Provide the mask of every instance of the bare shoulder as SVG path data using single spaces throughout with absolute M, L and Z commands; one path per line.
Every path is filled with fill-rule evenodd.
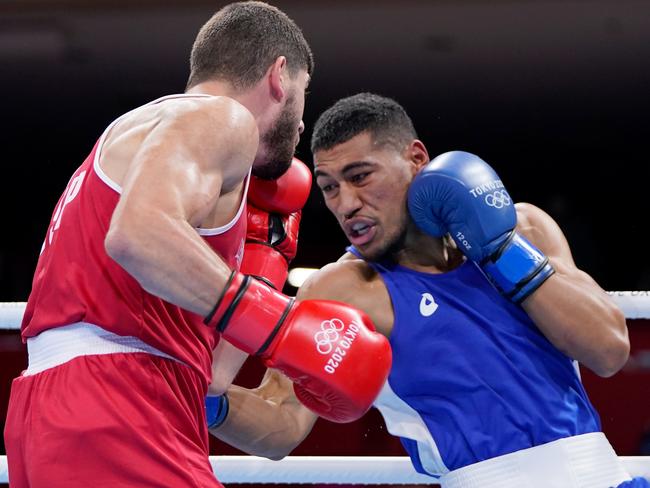
M 327 265 L 312 275 L 301 287 L 298 294 L 298 299 L 316 299 L 340 301 L 363 311 L 370 317 L 378 331 L 387 336 L 390 335 L 394 319 L 391 300 L 387 289 L 378 273 L 364 261 L 351 255 Z
M 515 207 L 517 212 L 517 230 L 520 233 L 547 255 L 560 258 L 568 264 L 573 264 L 570 248 L 562 230 L 555 220 L 547 213 L 538 207 L 529 203 L 517 203 Z
M 243 105 L 231 98 L 223 96 L 205 96 L 201 97 L 183 97 L 169 101 L 169 105 L 163 104 L 170 120 L 174 123 L 181 121 L 191 121 L 209 131 L 224 131 L 226 135 L 238 137 L 234 142 L 245 142 L 249 138 L 258 138 L 257 127 L 254 117 Z
M 528 232 L 549 233 L 553 234 L 562 233 L 560 227 L 550 215 L 540 208 L 529 203 L 522 202 L 515 205 L 517 216 L 517 225 L 520 231 L 524 233 Z
M 548 225 L 550 222 L 556 225 L 552 217 L 540 208 L 532 204 L 524 202 L 521 202 L 514 205 L 517 213 L 518 224 L 523 226 L 536 225 Z
M 255 120 L 250 112 L 242 105 L 233 99 L 221 96 L 217 97 L 181 97 L 161 104 L 160 122 L 166 130 L 165 132 L 178 142 L 192 146 L 193 150 L 212 152 L 217 158 L 206 156 L 206 160 L 216 163 L 220 161 L 230 162 L 240 160 L 253 161 L 258 145 L 258 130 Z
M 356 302 L 359 298 L 361 292 L 368 287 L 376 273 L 367 263 L 360 259 L 348 259 L 328 264 L 313 274 L 309 278 L 301 287 L 297 295 L 299 299 L 324 299 L 341 301 L 357 306 Z
M 240 182 L 252 165 L 258 145 L 258 129 L 252 114 L 242 105 L 229 97 L 202 96 L 198 97 L 182 96 L 146 105 L 124 115 L 107 136 L 104 145 L 102 159 L 130 160 L 127 154 L 148 151 L 163 155 L 172 155 L 179 161 L 190 159 L 208 169 L 214 168 L 223 173 L 224 186 L 234 185 Z
M 242 105 L 229 97 L 217 96 L 203 96 L 197 97 L 183 96 L 145 105 L 125 114 L 119 120 L 109 138 L 115 137 L 125 132 L 140 128 L 147 132 L 151 132 L 156 128 L 176 130 L 183 134 L 189 133 L 203 135 L 213 134 L 218 131 L 229 136 L 236 136 L 239 142 L 257 138 L 257 126 L 251 113 Z M 209 145 L 213 138 L 203 141 Z

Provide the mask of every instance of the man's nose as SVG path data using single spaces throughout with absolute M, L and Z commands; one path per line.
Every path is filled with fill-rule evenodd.
M 339 213 L 347 219 L 352 217 L 359 211 L 362 206 L 361 200 L 355 188 L 345 185 L 341 185 L 339 192 Z

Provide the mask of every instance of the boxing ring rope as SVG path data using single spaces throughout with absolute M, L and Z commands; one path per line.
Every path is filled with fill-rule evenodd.
M 611 291 L 607 292 L 624 313 L 627 319 L 650 319 L 650 291 Z M 0 329 L 10 330 L 19 329 L 22 318 L 25 308 L 25 302 L 0 302 Z
M 289 456 L 277 462 L 252 456 L 211 456 L 210 461 L 216 476 L 224 484 L 243 484 L 248 483 L 267 484 L 380 484 L 401 485 L 436 484 L 436 479 L 416 473 L 412 467 L 408 457 L 350 456 Z M 624 467 L 631 476 L 641 476 L 650 479 L 650 457 L 620 457 Z M 0 461 L 0 483 L 7 483 L 7 471 L 6 456 L 1 456 Z
M 210 461 L 217 477 L 222 483 L 291 484 L 390 484 L 396 485 L 421 484 L 436 484 L 435 479 L 415 472 L 408 457 L 396 456 L 387 457 L 367 456 L 290 456 L 278 462 L 252 456 L 211 456 Z M 650 319 L 650 291 L 614 291 L 608 293 L 623 311 L 627 319 Z M 0 330 L 19 330 L 25 307 L 25 302 L 0 302 Z M 625 468 L 631 476 L 642 476 L 650 480 L 650 456 L 621 456 L 620 458 Z M 6 456 L 0 456 L 0 483 L 8 483 L 7 464 Z

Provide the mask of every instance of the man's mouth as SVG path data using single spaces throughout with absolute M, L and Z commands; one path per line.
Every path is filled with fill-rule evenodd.
M 375 236 L 376 232 L 376 225 L 363 222 L 359 222 L 349 226 L 347 234 L 350 241 L 354 246 L 361 246 L 366 244 L 372 240 Z

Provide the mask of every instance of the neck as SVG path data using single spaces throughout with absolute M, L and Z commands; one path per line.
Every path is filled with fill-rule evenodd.
M 446 238 L 427 235 L 418 230 L 414 223 L 409 222 L 405 236 L 403 245 L 393 256 L 396 262 L 403 266 L 417 271 L 433 273 L 440 273 L 450 271 L 462 263 L 463 259 L 456 248 L 449 245 Z
M 236 89 L 231 83 L 217 80 L 209 80 L 195 85 L 185 92 L 189 94 L 206 94 L 214 96 L 222 96 L 230 98 L 238 102 L 246 108 L 253 116 L 259 125 L 260 119 L 262 116 L 264 104 L 261 102 L 259 90 L 254 89 L 246 90 Z

